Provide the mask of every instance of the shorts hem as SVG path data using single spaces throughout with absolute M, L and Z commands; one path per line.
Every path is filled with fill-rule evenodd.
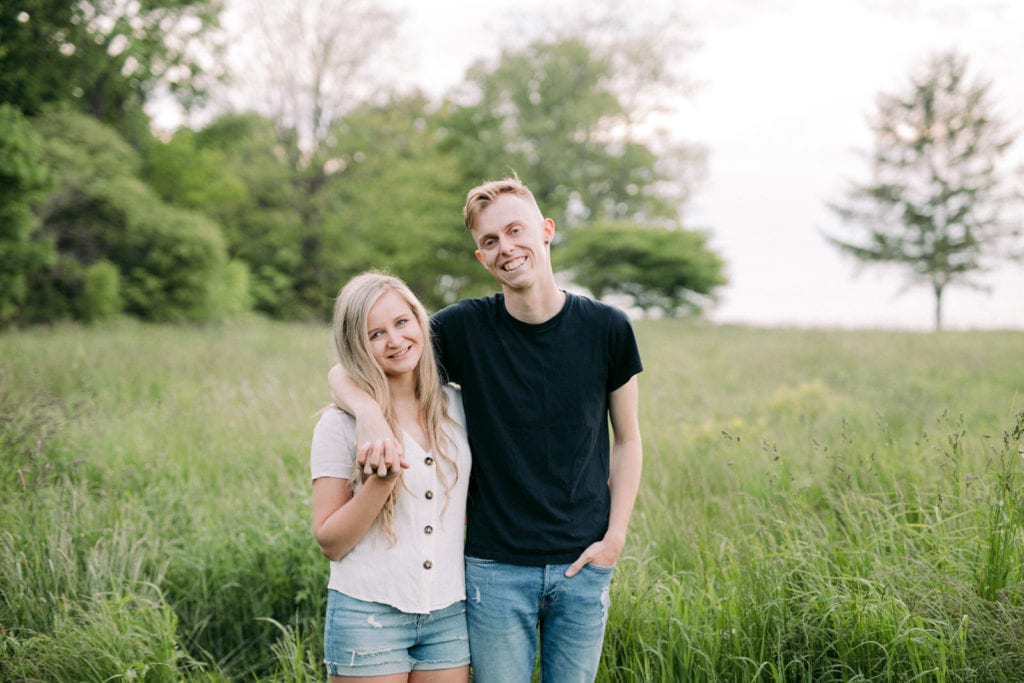
M 337 661 L 323 660 L 328 676 L 370 677 L 381 676 L 412 672 L 412 668 L 411 664 L 404 665 L 398 662 L 360 667 L 354 667 Z
M 448 669 L 456 669 L 470 664 L 470 658 L 466 657 L 462 662 L 450 662 L 446 661 L 440 662 L 436 662 L 416 661 L 412 671 L 432 671 Z

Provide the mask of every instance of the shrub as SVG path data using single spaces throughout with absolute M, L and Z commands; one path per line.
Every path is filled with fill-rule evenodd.
M 85 269 L 83 276 L 83 290 L 79 308 L 82 319 L 89 322 L 93 322 L 109 318 L 120 312 L 123 304 L 120 293 L 120 275 L 116 266 L 108 261 L 104 260 L 92 265 Z

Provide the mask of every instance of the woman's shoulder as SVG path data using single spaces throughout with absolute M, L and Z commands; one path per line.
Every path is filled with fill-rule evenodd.
M 454 421 L 464 428 L 466 423 L 465 414 L 463 405 L 461 388 L 457 385 L 449 383 L 444 385 L 443 389 L 448 398 L 448 414 Z
M 443 391 L 447 394 L 449 405 L 457 408 L 460 413 L 462 412 L 462 392 L 460 387 L 458 384 L 448 383 L 443 386 Z
M 330 403 L 319 412 L 319 422 L 355 424 L 354 423 L 354 418 L 334 404 Z
M 355 436 L 355 421 L 353 417 L 332 404 L 322 410 L 314 430 L 314 438 L 342 438 L 348 440 Z

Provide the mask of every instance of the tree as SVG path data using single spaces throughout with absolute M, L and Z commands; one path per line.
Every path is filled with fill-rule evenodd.
M 723 273 L 723 261 L 707 247 L 707 236 L 701 232 L 661 227 L 616 223 L 605 223 L 574 231 L 554 251 L 557 263 L 571 273 L 573 282 L 588 289 L 599 299 L 611 294 L 625 294 L 632 298 L 634 305 L 645 311 L 660 309 L 670 316 L 682 312 L 699 313 L 708 298 L 713 298 L 714 290 L 726 283 Z
M 65 31 L 78 28 L 72 22 L 74 4 L 65 0 L 29 0 L 25 2 L 6 2 L 0 5 L 0 101 L 15 107 L 25 115 L 33 115 L 39 112 L 45 104 L 71 98 L 74 94 L 70 82 L 70 68 L 73 42 L 67 40 Z
M 1009 185 L 1002 165 L 1016 137 L 997 114 L 990 96 L 991 82 L 969 78 L 966 58 L 952 51 L 934 55 L 921 74 L 913 77 L 902 92 L 880 95 L 870 126 L 875 139 L 870 182 L 853 184 L 844 202 L 830 205 L 841 221 L 855 229 L 854 237 L 827 236 L 830 242 L 862 263 L 893 265 L 907 272 L 909 283 L 930 285 L 935 301 L 934 313 L 935 329 L 941 329 L 943 295 L 949 285 L 980 286 L 975 277 L 1006 257 L 1020 257 L 1013 244 L 1021 233 L 1020 214 L 1010 215 L 1020 204 L 1021 194 Z
M 250 288 L 254 309 L 278 318 L 303 319 L 320 316 L 323 292 L 305 299 L 299 283 L 309 279 L 305 272 L 314 266 L 303 259 L 304 240 L 308 239 L 308 232 L 303 224 L 299 207 L 303 199 L 295 183 L 293 170 L 280 152 L 280 140 L 273 121 L 255 114 L 229 114 L 216 119 L 193 136 L 194 152 L 203 155 L 213 153 L 211 171 L 223 161 L 225 177 L 240 179 L 245 189 L 245 198 L 236 203 L 223 204 L 213 195 L 196 207 L 215 216 L 223 228 L 230 257 L 248 264 L 250 274 Z
M 465 295 L 491 290 L 489 278 L 473 257 L 473 241 L 463 224 L 460 211 L 467 188 L 461 184 L 456 160 L 438 149 L 441 138 L 438 117 L 422 94 L 396 96 L 382 105 L 365 104 L 339 121 L 332 131 L 329 153 L 336 170 L 321 193 L 325 202 L 324 243 L 320 251 L 324 259 L 326 281 L 336 289 L 350 276 L 369 267 L 386 268 L 401 276 L 431 310 Z
M 287 167 L 273 154 L 277 139 L 272 123 L 255 115 L 230 115 L 217 119 L 199 132 L 182 127 L 167 141 L 152 140 L 143 147 L 143 177 L 166 203 L 199 212 L 217 222 L 223 234 L 229 257 L 246 265 L 245 281 L 253 309 L 279 317 L 302 317 L 294 302 L 292 274 L 298 265 L 299 234 Z
M 222 0 L 148 0 L 144 2 L 125 2 L 121 0 L 25 0 L 0 4 L 0 100 L 12 103 L 29 116 L 37 114 L 48 104 L 64 102 L 134 135 L 144 135 L 142 107 L 155 92 L 167 91 L 187 106 L 201 100 L 216 73 L 210 73 L 206 65 L 218 63 L 213 58 L 219 50 L 216 35 Z
M 399 14 L 381 6 L 376 0 L 259 0 L 248 3 L 245 23 L 258 29 L 247 36 L 250 53 L 243 73 L 237 75 L 251 91 L 245 97 L 254 98 L 253 108 L 270 117 L 278 126 L 293 166 L 297 169 L 324 161 L 316 155 L 335 121 L 374 92 L 377 72 L 396 34 Z
M 629 114 L 611 87 L 613 72 L 610 57 L 596 51 L 582 40 L 573 38 L 553 42 L 537 41 L 523 48 L 505 51 L 493 69 L 484 61 L 474 65 L 467 76 L 471 86 L 477 93 L 472 104 L 453 105 L 446 127 L 450 131 L 446 148 L 457 155 L 465 171 L 467 187 L 514 170 L 529 184 L 542 208 L 566 228 L 588 220 L 675 219 L 681 198 L 674 190 L 666 195 L 662 183 L 669 179 L 659 171 L 657 153 L 642 142 L 624 135 Z
M 168 203 L 200 211 L 224 224 L 252 201 L 244 183 L 230 166 L 226 155 L 222 150 L 197 148 L 195 132 L 188 128 L 180 128 L 168 142 L 152 139 L 143 148 L 143 174 L 149 185 Z
M 564 229 L 599 220 L 675 223 L 703 169 L 703 149 L 682 139 L 674 119 L 667 117 L 693 90 L 682 66 L 693 45 L 686 25 L 679 12 L 667 6 L 638 8 L 636 4 L 597 0 L 584 5 L 549 3 L 539 10 L 505 15 L 509 25 L 502 41 L 507 46 L 495 61 L 480 60 L 471 67 L 464 84 L 450 95 L 449 147 L 461 160 L 466 188 L 514 169 L 530 186 L 542 207 Z
M 239 99 L 274 123 L 277 132 L 273 152 L 283 154 L 288 174 L 284 180 L 294 193 L 290 210 L 299 231 L 296 254 L 289 249 L 286 256 L 295 263 L 288 272 L 275 267 L 253 272 L 257 304 L 262 310 L 271 307 L 289 317 L 320 315 L 330 302 L 330 290 L 337 287 L 337 274 L 324 261 L 337 246 L 329 244 L 324 232 L 328 217 L 323 210 L 333 202 L 324 195 L 325 187 L 338 170 L 330 152 L 332 129 L 337 121 L 381 89 L 385 60 L 393 44 L 400 15 L 376 0 L 259 0 L 246 3 L 243 15 L 247 33 L 237 46 L 244 70 L 235 75 L 242 89 L 237 94 Z M 286 281 L 293 296 L 285 296 L 279 287 Z

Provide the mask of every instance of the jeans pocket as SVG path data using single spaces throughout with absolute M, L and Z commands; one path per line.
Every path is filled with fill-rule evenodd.
M 589 563 L 583 566 L 584 571 L 588 570 L 602 575 L 607 575 L 613 573 L 616 565 L 614 565 L 608 567 L 592 564 L 594 563 Z

